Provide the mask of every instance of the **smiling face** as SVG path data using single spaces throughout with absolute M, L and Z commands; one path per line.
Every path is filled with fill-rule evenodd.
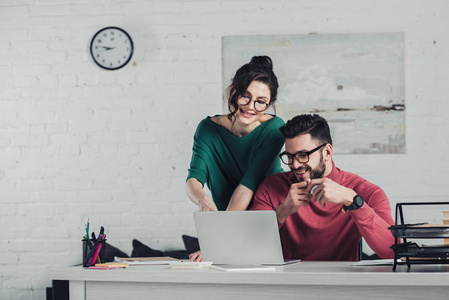
M 235 115 L 236 117 L 236 121 L 244 125 L 249 125 L 255 122 L 260 120 L 264 115 L 264 111 L 257 111 L 262 107 L 266 106 L 270 104 L 270 95 L 271 95 L 269 87 L 265 84 L 261 82 L 257 81 L 252 81 L 248 87 L 246 93 L 238 97 L 238 109 Z
M 329 143 L 327 145 L 309 155 L 309 161 L 306 163 L 300 163 L 295 159 L 293 159 L 293 163 L 289 166 L 296 178 L 298 182 L 305 181 L 309 179 L 326 177 L 332 168 L 331 156 L 332 154 L 332 148 Z M 285 152 L 292 154 L 302 151 L 307 152 L 319 146 L 317 141 L 313 140 L 310 134 L 302 134 L 292 138 L 287 138 L 285 144 Z

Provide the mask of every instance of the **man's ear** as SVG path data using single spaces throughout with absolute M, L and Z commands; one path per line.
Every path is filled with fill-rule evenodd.
M 324 148 L 324 159 L 325 161 L 332 160 L 333 150 L 333 148 L 331 144 L 327 144 Z

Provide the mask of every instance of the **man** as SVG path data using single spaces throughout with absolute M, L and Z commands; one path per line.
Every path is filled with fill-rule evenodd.
M 382 189 L 357 175 L 341 170 L 335 166 L 332 159 L 333 149 L 329 126 L 326 120 L 317 114 L 311 115 L 298 115 L 279 129 L 286 139 L 284 152 L 280 154 L 281 160 L 290 167 L 291 172 L 280 173 L 269 176 L 258 189 L 254 197 L 253 210 L 275 210 L 277 216 L 284 256 L 291 259 L 332 261 L 354 261 L 358 259 L 358 246 L 362 236 L 376 254 L 381 258 L 394 258 L 393 251 L 389 248 L 394 242 L 394 238 L 388 227 L 394 224 L 388 198 Z

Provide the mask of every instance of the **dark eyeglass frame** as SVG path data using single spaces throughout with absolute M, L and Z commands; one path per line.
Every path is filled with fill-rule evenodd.
M 293 154 L 290 154 L 285 151 L 280 154 L 279 153 L 279 157 L 284 164 L 289 165 L 293 164 L 293 158 L 292 160 L 291 158 L 291 163 L 287 163 L 290 159 L 290 158 L 294 157 L 298 162 L 303 164 L 308 162 L 310 159 L 310 155 L 326 145 L 328 144 L 326 143 L 323 144 L 309 151 L 299 151 Z M 298 154 L 307 155 L 307 160 L 305 161 L 300 161 L 299 157 L 298 159 Z M 287 161 L 286 163 L 283 158 L 283 157 L 287 156 Z
M 251 101 L 254 101 L 254 109 L 259 112 L 261 112 L 265 111 L 269 108 L 270 104 L 264 101 L 256 99 L 252 99 L 252 97 L 248 95 L 242 95 L 237 98 L 237 104 L 241 106 L 245 106 L 251 103 Z M 257 109 L 256 107 L 256 103 L 265 105 L 265 108 L 262 110 Z M 245 99 L 243 98 L 248 98 L 248 101 L 245 103 L 240 101 L 243 100 Z

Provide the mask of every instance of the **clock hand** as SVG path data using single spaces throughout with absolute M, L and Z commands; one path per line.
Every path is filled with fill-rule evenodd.
M 107 51 L 115 49 L 117 47 L 113 47 L 101 46 L 101 47 L 105 49 L 100 52 L 104 51 Z

